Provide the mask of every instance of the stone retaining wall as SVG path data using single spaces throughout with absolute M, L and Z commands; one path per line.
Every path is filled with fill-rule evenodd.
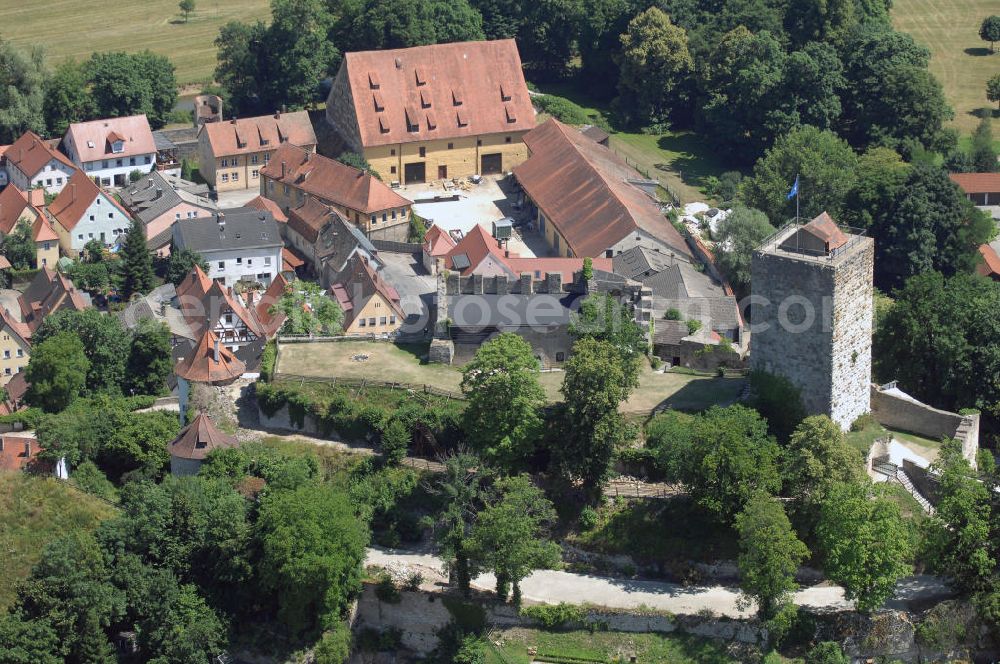
M 879 386 L 871 385 L 871 413 L 878 422 L 887 428 L 907 431 L 933 439 L 939 439 L 943 437 L 955 438 L 961 443 L 964 457 L 974 465 L 979 445 L 980 414 L 963 415 L 934 408 L 928 405 L 885 392 Z

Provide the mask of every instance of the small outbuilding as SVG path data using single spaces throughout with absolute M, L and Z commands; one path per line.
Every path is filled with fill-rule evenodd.
M 212 450 L 237 447 L 239 443 L 236 437 L 220 431 L 208 416 L 203 413 L 199 413 L 191 424 L 184 428 L 176 439 L 168 444 L 168 450 L 170 457 L 171 473 L 175 476 L 183 476 L 196 475 L 200 468 L 201 464 Z

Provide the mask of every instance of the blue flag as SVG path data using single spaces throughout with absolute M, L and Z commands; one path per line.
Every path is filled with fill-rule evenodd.
M 787 195 L 785 200 L 789 200 L 798 195 L 799 183 L 799 179 L 798 175 L 797 175 L 791 189 Z

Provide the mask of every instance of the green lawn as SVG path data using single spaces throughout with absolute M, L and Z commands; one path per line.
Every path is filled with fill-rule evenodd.
M 845 434 L 847 443 L 866 456 L 873 442 L 880 438 L 891 435 L 899 442 L 921 456 L 931 461 L 936 459 L 941 442 L 907 431 L 888 429 L 873 421 L 862 430 L 857 432 L 849 432 Z
M 0 32 L 4 38 L 23 48 L 39 45 L 44 47 L 51 66 L 68 58 L 83 60 L 96 50 L 121 50 L 134 52 L 146 49 L 168 56 L 175 65 L 179 85 L 208 82 L 212 80 L 216 54 L 214 42 L 222 25 L 232 20 L 251 21 L 269 17 L 269 0 L 198 0 L 196 10 L 185 24 L 179 12 L 177 0 L 149 0 L 124 2 L 108 0 L 81 1 L 77 0 L 47 0 L 43 3 L 8 1 L 0 3 Z
M 967 133 L 972 131 L 979 121 L 973 112 L 983 107 L 996 107 L 985 99 L 985 84 L 988 78 L 1000 71 L 1000 53 L 989 54 L 989 44 L 979 39 L 978 31 L 983 18 L 991 14 L 1000 13 L 1000 7 L 995 0 L 896 0 L 892 6 L 893 21 L 897 29 L 909 33 L 919 42 L 931 49 L 932 55 L 930 69 L 942 84 L 945 94 L 955 110 L 954 126 Z
M 539 656 L 554 656 L 571 657 L 598 662 L 628 662 L 630 655 L 637 655 L 637 662 L 664 664 L 724 664 L 740 661 L 729 656 L 724 643 L 683 635 L 641 634 L 614 632 L 601 632 L 575 631 L 559 632 L 520 628 L 514 628 L 492 635 L 502 643 L 500 648 L 503 658 L 491 653 L 487 661 L 491 664 L 529 664 L 533 660 L 528 654 L 528 647 L 535 647 Z
M 40 558 L 46 544 L 59 537 L 80 529 L 93 530 L 101 520 L 114 515 L 114 508 L 100 500 L 50 477 L 36 477 L 20 472 L 2 471 L 0 475 L 0 550 L 2 557 L 0 580 L 0 611 L 6 611 L 15 598 L 16 585 L 30 574 L 31 569 Z
M 427 351 L 426 346 L 399 345 L 361 341 L 332 343 L 286 344 L 281 345 L 276 371 L 280 375 L 292 375 L 312 377 L 338 377 L 426 385 L 456 393 L 460 392 L 461 374 L 457 367 L 421 362 Z M 622 408 L 624 412 L 644 414 L 661 405 L 689 411 L 702 410 L 716 403 L 727 404 L 736 399 L 743 388 L 743 378 L 715 378 L 672 373 L 658 373 L 651 370 L 647 363 L 643 363 L 639 387 Z M 564 374 L 560 371 L 540 373 L 540 382 L 550 400 L 554 402 L 561 399 L 560 390 Z M 368 360 L 356 361 L 354 356 L 367 355 Z

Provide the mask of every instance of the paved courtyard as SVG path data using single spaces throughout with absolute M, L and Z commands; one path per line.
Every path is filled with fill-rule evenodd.
M 428 274 L 418 259 L 418 255 L 387 252 L 383 251 L 378 254 L 385 264 L 383 271 L 385 277 L 397 290 L 400 296 L 400 304 L 407 317 L 405 332 L 419 332 L 428 325 L 433 295 L 436 291 L 436 278 Z

